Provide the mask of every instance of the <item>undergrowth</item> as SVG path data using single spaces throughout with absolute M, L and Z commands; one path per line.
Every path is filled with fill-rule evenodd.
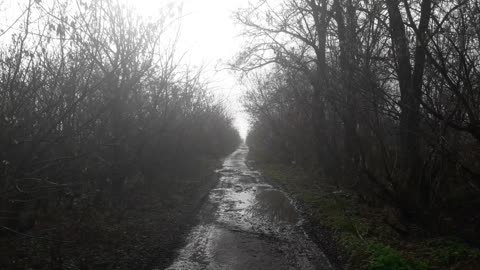
M 278 164 L 261 163 L 257 161 L 256 165 L 269 180 L 281 186 L 294 196 L 297 200 L 303 203 L 308 220 L 317 228 L 325 228 L 332 233 L 338 248 L 344 253 L 342 265 L 346 269 L 389 270 L 418 270 L 441 269 L 480 269 L 480 250 L 470 246 L 460 239 L 448 237 L 417 238 L 413 237 L 406 238 L 385 221 L 386 217 L 383 209 L 368 206 L 358 200 L 356 194 L 352 191 L 340 190 L 336 187 L 328 184 L 327 179 L 318 179 L 314 173 L 308 172 L 297 167 Z M 250 155 L 250 159 L 256 159 Z

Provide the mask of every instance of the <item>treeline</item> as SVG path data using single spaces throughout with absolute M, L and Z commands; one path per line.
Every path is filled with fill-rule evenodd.
M 193 70 L 182 64 L 176 51 L 178 10 L 170 4 L 156 19 L 145 19 L 135 13 L 132 9 L 113 0 L 71 1 L 30 1 L 22 5 L 21 16 L 11 20 L 12 24 L 1 33 L 0 71 L 0 226 L 3 232 L 20 232 L 32 228 L 37 217 L 53 207 L 69 211 L 81 208 L 107 206 L 132 196 L 132 190 L 156 187 L 161 189 L 164 179 L 188 169 L 187 165 L 204 158 L 218 158 L 233 150 L 240 140 L 225 107 L 214 99 L 202 81 L 201 72 Z
M 456 234 L 479 244 L 480 236 L 476 230 L 480 224 L 479 207 L 480 201 L 480 2 L 473 0 L 461 1 L 361 0 L 295 0 L 273 1 L 263 0 L 236 12 L 236 20 L 244 26 L 244 36 L 251 39 L 248 47 L 237 56 L 235 67 L 248 73 L 249 90 L 245 97 L 245 106 L 253 120 L 252 130 L 247 140 L 252 149 L 265 160 L 295 164 L 318 172 L 340 188 L 357 191 L 366 202 L 378 205 L 386 204 L 401 210 L 402 217 L 425 226 L 434 234 Z

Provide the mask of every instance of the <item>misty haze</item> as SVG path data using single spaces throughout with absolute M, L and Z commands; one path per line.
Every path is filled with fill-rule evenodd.
M 279 270 L 283 269 L 356 270 L 480 270 L 480 0 L 0 0 L 0 269 L 58 269 Z

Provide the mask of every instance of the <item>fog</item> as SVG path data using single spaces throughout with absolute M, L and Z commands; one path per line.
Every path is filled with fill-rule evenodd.
M 195 0 L 176 1 L 132 0 L 0 0 L 0 269 L 272 269 L 358 269 L 381 270 L 480 269 L 480 5 L 479 1 L 387 0 Z
M 186 53 L 183 57 L 184 61 L 202 68 L 205 73 L 205 78 L 210 84 L 211 89 L 219 99 L 226 103 L 235 119 L 235 124 L 244 140 L 248 131 L 248 118 L 241 106 L 241 95 L 244 88 L 239 82 L 238 76 L 231 71 L 229 65 L 245 43 L 245 39 L 240 35 L 241 27 L 234 22 L 233 17 L 235 11 L 248 5 L 248 0 L 214 0 L 198 1 L 194 0 L 174 1 L 162 0 L 158 1 L 152 0 L 123 0 L 137 9 L 145 17 L 154 16 L 165 6 L 174 5 L 181 9 L 177 24 L 172 24 L 172 28 L 179 29 L 179 52 Z

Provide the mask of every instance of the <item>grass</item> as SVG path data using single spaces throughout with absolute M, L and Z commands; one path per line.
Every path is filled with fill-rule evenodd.
M 385 209 L 372 207 L 361 203 L 355 193 L 351 191 L 343 191 L 329 184 L 327 179 L 319 179 L 311 173 L 296 167 L 278 164 L 261 163 L 250 154 L 249 158 L 255 160 L 258 168 L 269 180 L 282 187 L 304 205 L 307 218 L 314 228 L 321 228 L 333 234 L 335 244 L 342 254 L 341 267 L 347 269 L 390 270 L 409 270 L 452 269 L 459 270 L 480 269 L 480 250 L 470 246 L 459 239 L 446 237 L 407 239 L 387 223 Z

